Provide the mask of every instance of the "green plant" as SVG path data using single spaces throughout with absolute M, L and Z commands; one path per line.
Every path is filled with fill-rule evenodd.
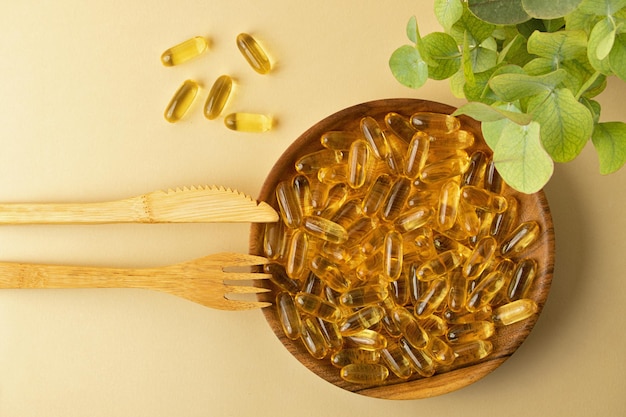
M 615 76 L 626 82 L 626 0 L 434 0 L 435 15 L 444 30 L 420 36 L 416 17 L 410 19 L 406 29 L 411 45 L 403 45 L 393 52 L 389 61 L 391 72 L 401 84 L 418 89 L 429 79 L 440 80 L 449 79 L 452 93 L 469 101 L 454 113 L 465 114 L 482 122 L 483 136 L 493 151 L 496 167 L 507 183 L 519 191 L 531 193 L 541 189 L 552 176 L 554 164 L 574 160 L 591 138 L 598 155 L 601 174 L 609 174 L 621 168 L 626 160 L 626 122 L 600 122 L 601 105 L 593 99 L 606 88 L 608 76 Z

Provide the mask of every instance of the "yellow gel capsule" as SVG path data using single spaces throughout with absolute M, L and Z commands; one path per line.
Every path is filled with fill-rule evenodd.
M 513 273 L 508 287 L 507 294 L 509 300 L 512 301 L 526 297 L 537 273 L 537 262 L 533 259 L 522 259 L 517 265 Z
M 333 150 L 344 151 L 348 151 L 351 145 L 354 141 L 356 139 L 356 135 L 349 131 L 329 131 L 321 135 L 320 141 L 323 147 Z
M 497 245 L 496 239 L 490 236 L 486 236 L 478 241 L 474 249 L 463 266 L 463 275 L 470 280 L 476 279 L 492 261 L 496 253 Z
M 334 263 L 323 257 L 318 255 L 312 259 L 310 265 L 311 271 L 321 279 L 322 279 L 327 286 L 337 291 L 342 292 L 347 290 L 351 286 L 351 282 L 345 274 L 341 273 L 338 267 Z
M 209 92 L 204 108 L 204 114 L 207 119 L 212 120 L 218 117 L 222 112 L 231 94 L 233 83 L 231 78 L 227 75 L 221 75 L 214 83 Z
M 392 178 L 387 174 L 380 174 L 370 187 L 364 197 L 361 205 L 363 213 L 370 216 L 374 216 L 377 213 L 390 190 Z
M 448 296 L 448 304 L 450 311 L 459 312 L 465 308 L 467 295 L 468 295 L 469 281 L 463 276 L 462 271 L 456 270 L 450 273 L 450 290 Z
M 417 179 L 420 175 L 422 170 L 426 164 L 428 156 L 428 152 L 430 145 L 430 139 L 428 135 L 420 130 L 414 134 L 408 147 L 404 174 L 411 179 Z
M 410 142 L 413 136 L 416 132 L 416 129 L 412 125 L 408 119 L 403 116 L 399 114 L 394 112 L 389 112 L 385 117 L 385 123 L 391 130 L 394 133 L 400 138 L 406 142 Z
M 312 316 L 318 317 L 331 322 L 338 322 L 341 318 L 341 312 L 338 307 L 326 301 L 322 298 L 313 294 L 302 292 L 295 295 L 295 304 L 300 310 Z
M 277 260 L 284 256 L 287 241 L 283 222 L 275 222 L 265 224 L 265 231 L 263 241 L 263 247 L 265 256 L 271 260 Z
M 403 177 L 399 177 L 392 183 L 381 209 L 381 214 L 384 219 L 390 221 L 395 219 L 403 209 L 408 198 L 411 188 L 411 181 L 407 178 Z
M 356 199 L 351 199 L 336 211 L 331 219 L 334 222 L 346 228 L 355 221 L 362 216 L 361 203 Z
M 421 169 L 420 178 L 423 182 L 430 183 L 434 183 L 452 178 L 458 177 L 459 176 L 466 172 L 469 167 L 469 160 L 463 156 L 453 156 L 428 164 Z
M 387 281 L 393 281 L 397 280 L 402 272 L 403 260 L 403 239 L 401 234 L 394 230 L 387 232 L 384 238 L 383 247 L 383 275 Z
M 360 307 L 368 305 L 380 303 L 383 300 L 388 296 L 388 291 L 385 287 L 378 285 L 366 285 L 368 286 L 356 287 L 342 294 L 339 300 L 342 305 L 348 307 Z
M 447 278 L 440 278 L 432 281 L 426 290 L 415 303 L 414 312 L 417 317 L 421 319 L 430 316 L 442 303 L 447 297 L 449 289 L 449 284 Z
M 445 341 L 438 337 L 433 337 L 427 346 L 424 350 L 429 356 L 437 362 L 444 365 L 448 365 L 452 364 L 455 358 L 454 352 L 452 349 Z
M 358 310 L 345 318 L 342 322 L 339 323 L 339 332 L 345 335 L 353 334 L 369 328 L 380 322 L 385 313 L 384 309 L 376 305 L 368 306 Z
M 271 69 L 271 63 L 265 51 L 253 37 L 246 33 L 240 33 L 235 40 L 240 51 L 246 60 L 255 71 L 260 74 L 267 74 Z
M 511 230 L 513 226 L 518 219 L 518 212 L 519 204 L 517 199 L 510 195 L 507 199 L 507 208 L 504 212 L 495 214 L 491 223 L 489 233 L 499 241 L 501 241 Z
M 444 231 L 450 229 L 455 223 L 459 206 L 460 194 L 460 188 L 458 183 L 453 180 L 449 180 L 442 186 L 437 207 L 437 215 L 436 219 L 439 230 Z
M 333 243 L 344 243 L 348 238 L 348 233 L 345 228 L 336 223 L 335 223 L 330 220 L 323 217 L 311 215 L 303 218 L 302 225 L 307 232 L 313 236 Z
M 429 317 L 425 318 L 419 320 L 420 326 L 430 337 L 440 336 L 444 336 L 447 332 L 447 324 L 445 320 L 438 315 L 430 315 Z
M 289 277 L 293 279 L 301 279 L 307 271 L 306 269 L 307 257 L 309 246 L 308 237 L 304 231 L 296 230 L 291 237 L 291 238 L 287 252 L 285 269 Z
M 430 377 L 435 373 L 436 369 L 432 359 L 427 355 L 423 349 L 417 349 L 411 346 L 405 339 L 401 338 L 398 343 L 405 356 L 408 360 L 413 370 L 423 377 Z
M 477 151 L 471 154 L 469 161 L 469 167 L 463 176 L 462 184 L 466 185 L 477 186 L 483 183 L 484 175 L 488 159 L 487 155 L 481 151 Z
M 507 277 L 503 271 L 496 269 L 480 280 L 476 286 L 468 296 L 466 307 L 468 311 L 473 312 L 481 309 L 488 305 L 504 285 Z
M 389 151 L 389 146 L 386 137 L 377 121 L 373 118 L 369 116 L 366 116 L 361 119 L 360 125 L 362 133 L 373 152 L 376 157 L 381 160 L 384 160 Z
M 194 101 L 199 90 L 198 84 L 192 80 L 185 80 L 173 96 L 166 108 L 164 115 L 165 118 L 168 122 L 173 123 L 177 122 L 182 119 L 189 109 Z
M 280 292 L 276 298 L 276 304 L 279 320 L 285 334 L 290 340 L 296 340 L 300 338 L 301 334 L 301 325 L 302 327 L 300 316 L 293 299 L 289 293 L 285 292 Z
M 285 291 L 291 294 L 296 294 L 300 290 L 298 281 L 294 280 L 288 276 L 286 272 L 284 267 L 280 264 L 276 263 L 269 263 L 264 266 L 264 272 L 270 274 L 270 279 L 276 286 Z
M 535 221 L 528 221 L 519 225 L 516 229 L 512 231 L 502 243 L 500 247 L 500 253 L 504 256 L 509 256 L 521 253 L 538 240 L 540 232 L 540 225 Z
M 300 203 L 302 214 L 306 216 L 311 215 L 313 211 L 312 199 L 310 182 L 308 178 L 304 175 L 296 175 L 292 180 L 292 184 L 294 192 L 298 199 Z
M 412 373 L 412 368 L 410 363 L 404 352 L 396 342 L 390 342 L 387 347 L 380 351 L 381 360 L 387 365 L 388 369 L 401 379 L 408 379 Z
M 316 173 L 319 169 L 342 162 L 344 158 L 344 153 L 340 151 L 336 151 L 328 149 L 314 152 L 305 155 L 298 159 L 295 164 L 295 167 L 298 172 L 306 175 Z
M 447 335 L 447 340 L 451 343 L 455 344 L 468 342 L 478 340 L 486 340 L 494 334 L 494 323 L 487 321 L 477 321 L 468 323 L 456 324 L 449 327 Z
M 379 385 L 383 383 L 389 376 L 389 370 L 384 365 L 378 364 L 372 364 L 361 363 L 357 364 L 350 364 L 343 367 L 340 372 L 340 377 L 347 382 L 356 384 Z
M 327 356 L 330 347 L 328 346 L 318 323 L 314 321 L 312 317 L 307 317 L 302 321 L 301 335 L 301 339 L 305 347 L 311 356 L 317 359 L 322 359 Z
M 448 309 L 444 310 L 442 316 L 445 321 L 450 324 L 460 324 L 472 322 L 476 321 L 491 320 L 492 314 L 492 310 L 490 306 L 486 306 L 481 309 L 474 312 L 469 312 L 465 310 L 458 312 Z
M 208 42 L 205 38 L 198 36 L 187 40 L 166 50 L 161 56 L 161 61 L 164 66 L 173 66 L 178 65 L 198 56 L 207 50 L 208 46 Z
M 347 167 L 348 171 L 348 176 L 347 180 L 349 186 L 354 189 L 358 189 L 364 185 L 367 176 L 369 164 L 369 149 L 367 143 L 361 139 L 353 142 L 349 150 Z
M 463 262 L 464 258 L 462 254 L 456 250 L 449 250 L 439 254 L 434 258 L 427 260 L 420 265 L 417 265 L 413 270 L 413 274 L 421 281 L 431 281 L 440 277 L 453 270 Z
M 509 325 L 521 321 L 530 317 L 537 312 L 538 308 L 537 304 L 532 299 L 519 299 L 503 305 L 497 308 L 493 312 L 493 319 L 496 324 L 503 325 Z
M 409 303 L 409 287 L 408 276 L 402 273 L 398 279 L 389 283 L 388 290 L 390 297 L 389 297 L 396 305 L 403 306 Z
M 318 317 L 317 316 L 316 320 L 320 330 L 324 338 L 325 343 L 328 347 L 328 353 L 339 351 L 343 348 L 343 338 L 338 329 L 337 323 L 326 321 Z
M 418 349 L 423 348 L 427 345 L 429 338 L 428 334 L 424 330 L 415 316 L 407 309 L 403 307 L 396 307 L 391 312 L 392 319 L 396 324 L 400 330 L 403 336 L 411 346 Z
M 416 206 L 397 217 L 394 223 L 398 230 L 404 233 L 412 231 L 424 226 L 429 222 L 433 215 L 433 209 L 428 206 Z
M 495 162 L 492 160 L 487 163 L 485 171 L 484 178 L 484 187 L 485 189 L 494 193 L 499 194 L 502 192 L 503 185 L 503 181 L 495 166 Z
M 452 349 L 455 355 L 455 360 L 454 362 L 455 366 L 474 363 L 488 356 L 493 351 L 493 345 L 491 342 L 483 340 L 474 341 L 458 345 L 454 345 Z
M 459 130 L 452 133 L 438 133 L 430 135 L 431 141 L 430 145 L 431 149 L 436 148 L 441 148 L 449 150 L 462 150 L 470 148 L 475 143 L 475 137 L 471 132 L 464 130 Z
M 345 338 L 349 343 L 355 347 L 366 350 L 370 350 L 377 351 L 383 349 L 387 346 L 387 338 L 380 333 L 370 329 L 366 329 L 359 332 L 349 335 L 345 336 Z
M 470 186 L 466 185 L 461 188 L 461 196 L 466 203 L 478 209 L 485 211 L 499 213 L 504 212 L 507 208 L 507 201 L 505 197 L 498 195 L 476 186 Z
M 417 112 L 411 116 L 411 123 L 416 129 L 435 132 L 450 133 L 460 130 L 461 125 L 459 119 L 453 116 L 441 113 L 427 112 Z
M 235 131 L 256 133 L 260 133 L 268 131 L 272 128 L 273 122 L 272 118 L 268 115 L 255 113 L 232 113 L 224 117 L 225 126 L 230 129 Z
M 350 364 L 374 364 L 378 362 L 381 354 L 377 351 L 365 350 L 357 348 L 346 348 L 333 353 L 331 357 L 331 362 L 333 366 L 340 368 Z
M 303 214 L 302 211 L 302 207 L 295 189 L 291 181 L 282 181 L 277 185 L 275 193 L 279 207 L 279 211 L 284 224 L 291 228 L 298 228 L 302 223 Z

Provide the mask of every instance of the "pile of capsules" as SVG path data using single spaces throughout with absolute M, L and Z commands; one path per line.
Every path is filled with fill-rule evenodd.
M 184 81 L 175 93 L 165 109 L 164 116 L 168 122 L 173 123 L 180 121 L 188 111 L 198 95 L 200 87 L 196 81 L 189 79 Z M 170 67 L 181 64 L 201 55 L 207 50 L 209 45 L 207 39 L 200 36 L 196 36 L 166 50 L 161 56 L 162 65 Z M 231 94 L 233 87 L 233 79 L 227 75 L 221 75 L 214 83 L 209 92 L 203 110 L 206 119 L 213 120 L 220 116 Z M 246 33 L 240 33 L 236 39 L 238 48 L 246 60 L 256 72 L 263 75 L 269 73 L 271 69 L 271 62 L 266 53 L 254 37 Z M 224 117 L 224 123 L 230 130 L 252 132 L 262 132 L 272 129 L 272 117 L 264 114 L 239 112 L 229 114 Z
M 296 163 L 296 175 L 277 184 L 275 191 L 282 221 L 265 225 L 264 253 L 271 261 L 265 268 L 278 290 L 274 306 L 286 337 L 303 344 L 313 358 L 329 360 L 345 381 L 358 384 L 380 385 L 390 378 L 430 377 L 438 372 L 478 362 L 493 351 L 493 336 L 503 327 L 534 316 L 539 309 L 528 293 L 539 268 L 536 260 L 523 255 L 540 238 L 540 225 L 535 221 L 520 221 L 517 199 L 502 194 L 503 184 L 489 155 L 479 150 L 472 151 L 474 134 L 461 128 L 460 120 L 450 115 L 424 112 L 414 114 L 409 118 L 391 112 L 380 123 L 371 116 L 362 117 L 358 131 L 329 131 L 321 136 L 322 149 L 301 157 Z

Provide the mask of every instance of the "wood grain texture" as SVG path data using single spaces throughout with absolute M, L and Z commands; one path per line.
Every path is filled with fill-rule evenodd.
M 539 264 L 539 270 L 528 297 L 538 304 L 538 312 L 527 320 L 501 328 L 492 340 L 494 347 L 493 353 L 477 364 L 456 369 L 454 365 L 429 378 L 414 376 L 407 381 L 392 377 L 382 386 L 364 386 L 347 383 L 340 378 L 338 370 L 331 365 L 329 360 L 317 360 L 311 357 L 299 341 L 293 341 L 285 337 L 273 307 L 264 309 L 266 319 L 272 330 L 287 349 L 305 366 L 325 380 L 343 389 L 371 397 L 391 399 L 413 399 L 430 397 L 447 393 L 469 385 L 489 374 L 513 354 L 526 338 L 534 326 L 547 299 L 553 275 L 555 247 L 554 230 L 548 202 L 543 191 L 530 195 L 518 193 L 505 185 L 504 195 L 515 195 L 519 202 L 521 216 L 520 221 L 534 219 L 540 224 L 542 232 L 538 242 L 523 256 L 535 258 Z M 294 166 L 299 156 L 321 149 L 320 137 L 324 132 L 334 130 L 358 130 L 360 117 L 372 116 L 383 126 L 385 114 L 392 111 L 408 117 L 417 111 L 428 111 L 451 114 L 456 108 L 440 103 L 414 99 L 386 99 L 359 104 L 338 112 L 322 120 L 303 133 L 281 156 L 266 179 L 258 198 L 277 208 L 274 194 L 275 186 L 282 180 L 291 178 L 296 172 Z M 463 116 L 461 120 L 464 129 L 470 130 L 478 140 L 473 149 L 481 149 L 491 154 L 482 137 L 479 122 Z M 263 224 L 252 224 L 250 236 L 250 254 L 262 255 Z M 260 295 L 264 301 L 273 301 L 273 293 Z

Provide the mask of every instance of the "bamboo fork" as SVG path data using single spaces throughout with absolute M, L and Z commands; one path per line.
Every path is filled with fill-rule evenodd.
M 267 259 L 259 256 L 233 253 L 217 253 L 197 259 L 168 266 L 136 269 L 76 266 L 69 266 L 0 262 L 0 289 L 22 289 L 27 288 L 36 289 L 119 288 L 149 289 L 167 293 L 187 299 L 205 306 L 223 310 L 243 310 L 267 307 L 272 303 L 266 302 L 229 299 L 229 294 L 256 294 L 270 291 L 265 288 L 243 285 L 242 281 L 263 280 L 269 278 L 269 274 L 253 272 L 241 272 L 241 268 L 247 268 L 268 263 Z M 242 284 L 231 284 L 227 281 L 239 282 Z M 232 267 L 235 271 L 226 271 Z

